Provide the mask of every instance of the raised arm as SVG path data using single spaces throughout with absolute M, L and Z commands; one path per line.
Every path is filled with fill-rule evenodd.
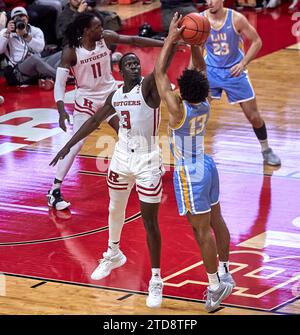
M 179 28 L 179 24 L 181 20 L 181 16 L 176 13 L 171 21 L 169 29 L 169 33 L 166 39 L 163 47 L 159 55 L 155 65 L 154 74 L 158 91 L 160 96 L 162 100 L 166 105 L 169 113 L 169 123 L 172 128 L 175 128 L 182 119 L 183 112 L 181 104 L 181 101 L 176 93 L 172 89 L 170 80 L 166 72 L 169 65 L 173 57 L 176 50 L 176 44 L 180 38 L 180 35 L 185 26 Z
M 55 166 L 59 159 L 63 159 L 69 152 L 72 147 L 81 140 L 85 138 L 96 129 L 97 129 L 101 122 L 111 115 L 115 113 L 115 110 L 112 105 L 112 97 L 115 92 L 114 90 L 108 97 L 103 108 L 99 110 L 81 126 L 81 127 L 58 153 L 55 157 L 50 163 L 49 165 Z
M 192 69 L 206 73 L 206 64 L 203 55 L 203 50 L 202 46 L 196 45 L 191 45 L 191 53 L 190 62 L 188 68 L 191 69 Z
M 203 46 L 197 45 L 191 45 L 191 53 L 190 62 L 188 67 L 189 69 L 193 69 L 203 73 L 206 75 L 206 64 L 203 55 Z M 207 98 L 209 102 L 212 100 L 210 93 L 209 94 Z
M 113 44 L 125 44 L 142 47 L 162 47 L 164 43 L 163 41 L 150 38 L 148 38 L 137 36 L 122 35 L 110 30 L 105 30 L 104 29 L 103 34 L 105 41 L 108 45 Z

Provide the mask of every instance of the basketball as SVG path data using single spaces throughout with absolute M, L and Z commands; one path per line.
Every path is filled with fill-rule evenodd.
M 181 26 L 184 24 L 185 28 L 181 34 L 183 39 L 186 43 L 191 44 L 199 45 L 205 42 L 207 39 L 209 35 L 210 31 L 210 24 L 208 19 L 204 16 L 198 13 L 191 13 L 185 16 L 184 16 L 181 22 Z

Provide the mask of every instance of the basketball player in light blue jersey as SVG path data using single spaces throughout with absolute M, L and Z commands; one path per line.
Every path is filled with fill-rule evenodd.
M 264 163 L 269 165 L 276 166 L 281 164 L 280 159 L 268 145 L 267 132 L 265 124 L 258 110 L 255 93 L 251 84 L 246 67 L 256 56 L 262 46 L 262 42 L 257 32 L 254 28 L 242 14 L 230 9 L 223 7 L 223 0 L 207 0 L 208 9 L 202 13 L 207 17 L 211 25 L 211 32 L 205 44 L 206 53 L 205 58 L 207 69 L 207 77 L 209 81 L 212 99 L 220 99 L 223 89 L 227 96 L 229 103 L 234 104 L 239 103 L 245 115 L 253 127 L 255 134 L 260 142 Z M 243 49 L 243 40 L 241 35 L 244 35 L 251 43 L 246 55 Z
M 180 216 L 185 215 L 192 226 L 195 238 L 200 248 L 209 283 L 205 307 L 208 312 L 216 310 L 224 299 L 231 293 L 235 283 L 228 270 L 228 265 L 230 236 L 222 215 L 219 202 L 219 181 L 217 169 L 212 158 L 204 154 L 204 145 L 203 138 L 210 111 L 210 106 L 208 100 L 209 85 L 206 76 L 201 70 L 205 69 L 205 63 L 199 47 L 192 47 L 194 69 L 185 69 L 178 81 L 181 96 L 172 90 L 170 82 L 166 72 L 176 48 L 176 43 L 180 38 L 180 33 L 184 27 L 178 28 L 181 17 L 176 13 L 169 27 L 169 33 L 156 63 L 154 72 L 157 88 L 162 100 L 166 103 L 169 114 L 169 125 L 171 133 L 172 143 L 171 149 L 175 157 L 176 165 L 174 172 L 174 187 Z M 215 240 L 210 229 L 213 228 L 217 240 Z M 217 251 L 219 255 L 219 274 L 217 262 Z

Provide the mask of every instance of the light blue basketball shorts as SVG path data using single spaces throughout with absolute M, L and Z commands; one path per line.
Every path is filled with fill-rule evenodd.
M 221 99 L 222 91 L 224 90 L 227 96 L 228 101 L 232 104 L 239 103 L 251 100 L 255 98 L 255 93 L 252 86 L 248 75 L 248 71 L 246 69 L 239 77 L 233 77 L 230 72 L 230 69 L 218 68 L 207 66 L 207 76 L 210 86 L 210 90 L 212 98 L 217 99 Z

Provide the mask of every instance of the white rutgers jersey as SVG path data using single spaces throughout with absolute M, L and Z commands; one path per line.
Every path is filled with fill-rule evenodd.
M 96 42 L 96 46 L 94 50 L 90 51 L 82 47 L 76 48 L 75 50 L 77 58 L 77 62 L 75 66 L 71 67 L 71 71 L 76 79 L 76 84 L 75 101 L 78 96 L 84 96 L 93 98 L 104 101 L 104 103 L 108 95 L 118 87 L 112 74 L 111 67 L 111 59 L 110 54 L 111 52 L 106 45 L 104 39 L 101 40 Z
M 147 105 L 142 94 L 142 83 L 137 85 L 129 92 L 123 94 L 123 86 L 118 89 L 114 94 L 112 98 L 112 105 L 116 111 L 120 121 L 120 126 L 118 135 L 119 139 L 119 145 L 124 148 L 133 149 L 155 147 L 158 142 L 158 131 L 160 120 L 160 108 L 153 108 Z

